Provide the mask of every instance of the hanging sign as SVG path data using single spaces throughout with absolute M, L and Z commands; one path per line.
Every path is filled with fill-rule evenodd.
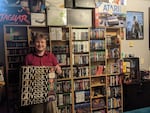
M 126 13 L 126 6 L 114 4 L 114 3 L 98 2 L 100 3 L 96 3 L 98 4 L 96 5 L 99 11 L 99 13 L 103 13 L 114 14 L 119 14 Z
M 21 24 L 26 25 L 30 24 L 30 13 L 28 12 L 27 11 L 25 8 L 21 7 L 2 7 L 0 10 L 0 24 Z

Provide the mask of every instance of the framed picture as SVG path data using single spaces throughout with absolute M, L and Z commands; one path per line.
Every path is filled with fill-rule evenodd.
M 144 23 L 143 19 L 144 21 L 143 17 L 144 13 L 142 12 L 131 11 L 127 11 L 126 22 L 126 39 L 129 40 L 137 40 L 144 39 L 144 35 L 143 30 L 144 32 L 143 27 Z

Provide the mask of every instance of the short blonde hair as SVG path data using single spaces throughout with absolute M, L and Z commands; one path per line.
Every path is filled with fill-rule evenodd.
M 34 42 L 38 39 L 45 39 L 47 42 L 47 36 L 45 34 L 41 33 L 36 33 L 34 37 L 33 35 L 33 42 Z

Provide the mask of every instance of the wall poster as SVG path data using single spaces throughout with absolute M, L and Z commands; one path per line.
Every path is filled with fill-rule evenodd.
M 0 25 L 3 24 L 15 24 L 26 25 L 30 25 L 30 10 L 28 0 L 2 0 L 0 4 Z
M 144 39 L 144 35 L 143 31 L 145 31 L 143 29 L 144 21 L 143 17 L 144 13 L 142 12 L 131 11 L 127 11 L 126 22 L 126 39 L 129 40 L 135 40 Z

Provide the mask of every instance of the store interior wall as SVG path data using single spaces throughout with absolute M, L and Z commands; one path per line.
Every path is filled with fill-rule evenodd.
M 121 50 L 124 55 L 127 55 L 132 54 L 136 57 L 139 57 L 140 59 L 140 69 L 143 70 L 150 70 L 150 57 L 149 40 L 149 15 L 150 15 L 148 11 L 148 10 L 150 6 L 150 0 L 127 0 L 127 11 L 131 11 L 144 12 L 144 39 L 142 40 L 126 40 L 126 38 L 124 38 L 121 42 Z
M 124 54 L 133 54 L 137 57 L 140 57 L 140 69 L 143 70 L 143 69 L 150 70 L 150 58 L 149 41 L 149 14 L 148 9 L 150 6 L 150 0 L 127 0 L 127 11 L 137 11 L 144 12 L 144 39 L 142 40 L 126 40 L 126 38 L 124 38 L 121 42 L 121 46 L 122 44 L 121 50 L 123 53 Z M 5 58 L 4 51 L 3 31 L 3 27 L 1 25 L 0 27 L 0 65 L 4 65 Z M 134 45 L 132 46 L 134 47 L 130 47 L 130 44 Z

